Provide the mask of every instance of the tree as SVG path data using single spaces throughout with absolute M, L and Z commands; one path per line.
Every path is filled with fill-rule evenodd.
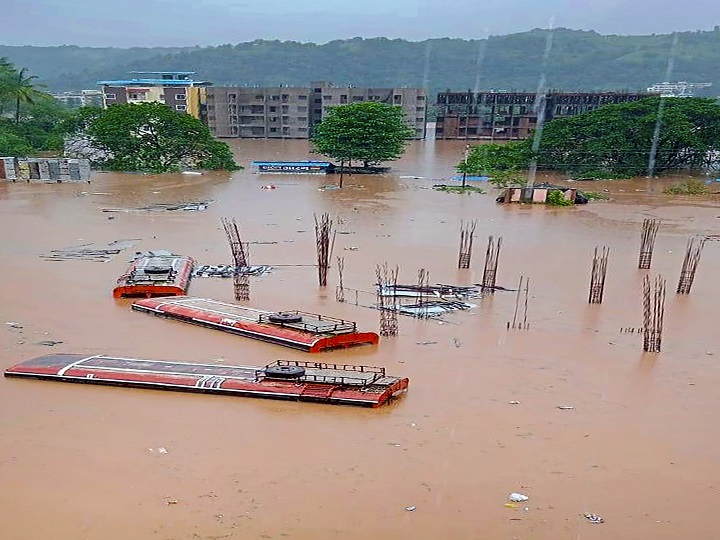
M 527 169 L 532 154 L 530 146 L 524 141 L 514 141 L 503 144 L 491 143 L 479 145 L 472 147 L 467 157 L 455 167 L 458 172 L 465 174 L 491 176 L 491 182 L 499 186 L 503 186 L 513 183 L 520 183 L 522 178 L 522 170 Z
M 376 102 L 360 102 L 351 104 L 336 106 L 330 109 L 325 119 L 316 126 L 311 140 L 318 153 L 351 165 L 353 161 L 360 161 L 366 167 L 397 159 L 402 155 L 407 140 L 414 136 L 414 131 L 406 124 L 402 107 Z
M 204 168 L 218 170 L 238 170 L 237 165 L 227 144 L 214 140 L 208 128 L 199 120 L 187 114 L 175 111 L 160 103 L 114 105 L 102 111 L 92 110 L 83 110 L 80 125 L 87 124 L 87 129 L 76 132 L 75 137 L 85 137 L 88 144 L 102 155 L 96 163 L 105 169 L 123 171 L 139 171 L 157 173 L 176 171 L 183 167 Z
M 538 168 L 560 170 L 577 176 L 626 177 L 647 175 L 654 147 L 654 164 L 652 169 L 655 174 L 678 168 L 696 169 L 707 165 L 712 152 L 720 151 L 720 106 L 715 100 L 706 98 L 669 98 L 651 97 L 639 101 L 616 105 L 608 105 L 578 116 L 554 120 L 546 124 L 538 152 Z M 652 144 L 658 127 L 656 146 Z
M 38 89 L 41 86 L 34 82 L 38 77 L 34 75 L 26 75 L 28 69 L 24 68 L 17 70 L 6 62 L 0 64 L 1 81 L 0 84 L 0 94 L 4 100 L 10 100 L 14 102 L 15 111 L 14 116 L 16 125 L 20 123 L 21 107 L 24 104 L 32 105 L 38 97 L 46 95 Z

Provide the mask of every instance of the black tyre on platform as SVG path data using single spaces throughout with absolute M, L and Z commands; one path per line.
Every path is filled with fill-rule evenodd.
M 265 368 L 264 372 L 267 377 L 289 379 L 301 377 L 305 375 L 305 370 L 303 367 L 295 366 L 282 365 L 280 366 L 272 366 Z
M 302 316 L 298 314 L 290 313 L 274 313 L 269 315 L 268 318 L 269 321 L 275 323 L 298 323 L 302 321 Z

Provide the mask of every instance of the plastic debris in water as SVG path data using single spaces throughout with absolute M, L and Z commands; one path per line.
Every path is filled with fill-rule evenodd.
M 604 519 L 600 516 L 596 514 L 592 513 L 585 513 L 584 516 L 590 523 L 599 524 L 604 523 Z
M 416 510 L 416 506 L 408 506 L 404 508 L 406 509 L 405 510 L 409 512 L 412 512 Z
M 566 405 L 561 405 L 556 407 L 559 409 L 562 410 L 573 410 L 574 408 L 574 406 Z
M 519 504 L 514 502 L 509 502 L 504 504 L 504 507 L 509 508 L 518 508 L 519 506 Z
M 519 405 L 520 403 L 520 401 L 512 400 L 514 401 L 509 401 L 508 403 L 512 405 Z
M 513 502 L 521 502 L 529 500 L 529 497 L 523 494 L 519 493 L 513 492 L 508 497 L 509 500 Z

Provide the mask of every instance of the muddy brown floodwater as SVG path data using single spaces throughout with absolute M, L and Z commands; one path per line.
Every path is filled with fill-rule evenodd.
M 609 189 L 613 200 L 571 208 L 496 205 L 492 194 L 463 196 L 432 191 L 435 179 L 449 177 L 464 148 L 463 142 L 417 142 L 385 177 L 347 176 L 343 191 L 317 189 L 335 178 L 315 176 L 256 176 L 251 170 L 202 176 L 94 174 L 92 184 L 0 184 L 0 368 L 55 351 L 261 366 L 274 359 L 308 359 L 304 353 L 130 311 L 128 301 L 113 301 L 110 292 L 133 250 L 126 250 L 109 262 L 45 262 L 39 254 L 78 243 L 140 238 L 134 249 L 167 249 L 194 256 L 203 264 L 223 264 L 230 258 L 219 217 L 235 216 L 251 246 L 253 263 L 278 265 L 272 275 L 251 279 L 251 306 L 268 309 L 303 309 L 356 320 L 363 329 L 378 329 L 378 311 L 334 301 L 335 269 L 326 290 L 319 289 L 313 266 L 315 257 L 313 213 L 327 212 L 342 219 L 334 253 L 345 257 L 345 286 L 371 291 L 377 261 L 400 265 L 400 282 L 416 283 L 418 268 L 430 270 L 430 283 L 471 283 L 480 281 L 487 235 L 504 237 L 497 283 L 514 288 L 520 274 L 530 277 L 529 331 L 506 331 L 515 303 L 514 293 L 500 292 L 479 302 L 475 310 L 445 316 L 444 323 L 400 317 L 400 334 L 375 346 L 328 353 L 322 360 L 387 366 L 390 373 L 411 378 L 409 394 L 386 408 L 371 409 L 10 379 L 0 379 L 0 536 L 3 540 L 251 539 L 641 539 L 717 538 L 718 532 L 720 369 L 717 275 L 720 243 L 707 243 L 691 295 L 680 298 L 674 293 L 688 235 L 720 232 L 719 200 L 662 196 L 663 182 L 641 180 L 582 186 L 591 190 Z M 644 216 L 662 218 L 652 271 L 669 279 L 663 353 L 643 355 L 640 335 L 620 333 L 619 328 L 641 325 L 640 289 L 643 272 L 636 269 L 641 224 Z M 234 147 L 243 165 L 254 159 L 310 158 L 305 141 L 242 141 Z M 604 304 L 587 305 L 590 260 L 595 245 L 611 246 Z M 214 199 L 205 212 L 103 213 L 102 208 L 126 208 L 191 199 Z M 456 270 L 460 219 L 479 219 L 472 269 Z M 219 279 L 195 279 L 192 294 L 233 302 L 231 282 Z M 517 509 L 504 506 L 511 491 L 530 496 Z M 581 514 L 598 513 L 606 522 L 592 525 Z M 51 348 L 36 343 L 49 339 L 63 342 Z

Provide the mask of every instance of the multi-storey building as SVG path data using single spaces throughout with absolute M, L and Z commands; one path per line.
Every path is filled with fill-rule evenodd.
M 437 116 L 435 138 L 440 139 L 468 139 L 511 140 L 527 138 L 537 125 L 538 115 L 542 104 L 535 93 L 515 92 L 455 92 L 448 91 L 437 94 Z M 544 102 L 545 120 L 573 116 L 594 110 L 604 105 L 635 101 L 655 94 L 647 93 L 607 92 L 550 92 L 545 95 Z
M 98 81 L 98 85 L 102 86 L 104 108 L 113 104 L 153 102 L 163 103 L 175 110 L 185 112 L 197 118 L 203 118 L 205 110 L 206 90 L 213 83 L 206 81 L 197 81 L 191 78 L 195 72 L 189 71 L 175 71 L 149 72 L 131 71 L 131 75 L 141 75 L 142 77 L 120 80 Z
M 310 89 L 293 87 L 270 87 L 264 88 L 242 87 L 213 87 L 208 89 L 207 102 L 207 124 L 216 137 L 263 138 L 308 138 L 310 124 L 309 117 Z
M 214 135 L 218 137 L 262 138 L 310 138 L 313 127 L 325 117 L 329 109 L 334 106 L 365 101 L 373 101 L 403 106 L 408 124 L 414 129 L 416 139 L 424 139 L 427 110 L 427 97 L 425 89 L 413 88 L 379 88 L 339 87 L 323 82 L 317 82 L 308 87 L 210 87 L 207 92 L 207 123 Z

